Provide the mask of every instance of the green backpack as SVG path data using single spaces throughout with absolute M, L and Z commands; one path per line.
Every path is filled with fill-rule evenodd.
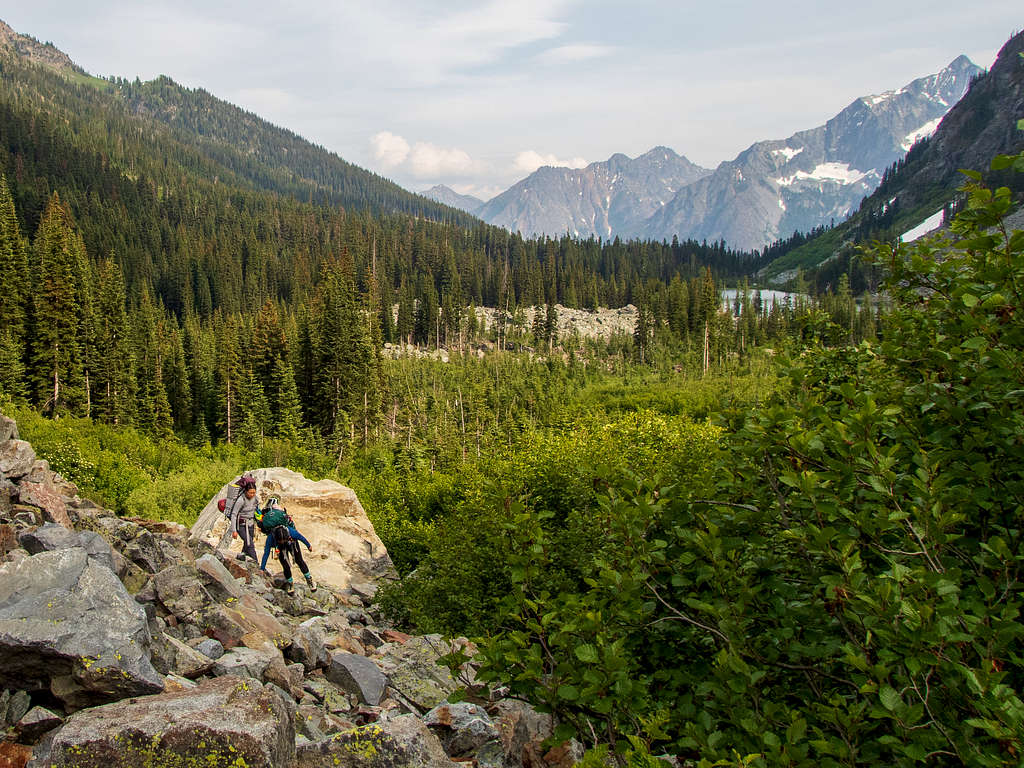
M 276 507 L 269 507 L 263 510 L 263 514 L 258 520 L 258 524 L 262 532 L 269 535 L 272 530 L 279 526 L 288 526 L 291 522 L 286 510 Z

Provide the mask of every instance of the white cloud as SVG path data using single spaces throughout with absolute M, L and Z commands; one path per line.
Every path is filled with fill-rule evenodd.
M 548 63 L 557 64 L 568 62 L 589 60 L 610 56 L 616 49 L 610 46 L 587 44 L 574 44 L 556 47 L 544 52 L 538 58 Z
M 359 75 L 390 86 L 396 83 L 449 87 L 454 79 L 465 77 L 475 81 L 481 79 L 480 68 L 498 62 L 514 49 L 559 37 L 571 27 L 565 19 L 579 0 L 492 0 L 480 4 L 472 3 L 453 8 L 431 3 L 410 3 L 399 0 L 378 0 L 374 3 L 346 3 L 327 6 L 320 12 L 324 23 L 348 43 L 334 51 L 332 67 L 346 68 L 356 61 L 360 66 Z
M 473 165 L 471 158 L 465 151 L 455 148 L 444 148 L 425 142 L 417 142 L 413 147 L 409 157 L 409 166 L 414 175 L 421 178 L 445 175 L 463 175 L 472 171 Z
M 569 160 L 563 160 L 552 154 L 541 154 L 533 150 L 524 150 L 516 156 L 513 166 L 515 171 L 527 174 L 531 173 L 542 166 L 581 168 L 587 166 L 587 161 L 581 157 L 576 157 Z
M 379 162 L 387 168 L 393 168 L 403 163 L 409 155 L 411 145 L 402 137 L 385 131 L 378 133 L 371 137 L 371 144 L 374 156 Z
M 379 163 L 387 169 L 407 173 L 417 178 L 431 178 L 458 176 L 464 177 L 477 170 L 471 157 L 466 151 L 457 148 L 441 147 L 428 142 L 418 141 L 411 145 L 405 138 L 387 131 L 382 131 L 372 136 L 370 142 L 374 156 Z

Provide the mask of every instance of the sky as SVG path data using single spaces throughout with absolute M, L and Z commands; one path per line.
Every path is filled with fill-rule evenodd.
M 621 152 L 633 158 L 661 144 L 707 168 L 731 159 L 758 140 L 779 139 L 822 124 L 857 98 L 889 90 L 938 71 L 962 53 L 987 69 L 1006 40 L 1024 24 L 1020 0 L 879 0 L 809 1 L 705 0 L 363 0 L 219 1 L 0 0 L 0 18 L 16 31 L 55 45 L 91 75 L 149 79 L 162 75 L 242 107 L 414 192 L 441 184 L 487 200 L 543 165 L 583 166 Z

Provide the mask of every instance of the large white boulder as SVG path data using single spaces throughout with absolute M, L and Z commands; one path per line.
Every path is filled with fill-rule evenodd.
M 302 552 L 315 579 L 339 590 L 352 589 L 362 594 L 372 594 L 381 580 L 396 578 L 396 573 L 384 545 L 380 540 L 353 490 L 332 480 L 311 481 L 299 473 L 282 467 L 252 469 L 262 506 L 271 496 L 277 496 L 293 518 L 299 532 L 309 540 L 314 550 L 309 554 L 303 545 Z M 217 502 L 227 495 L 229 482 L 204 508 L 190 531 L 190 541 L 203 540 L 211 545 L 235 553 L 241 552 L 241 540 L 231 538 L 226 517 L 217 509 Z M 256 550 L 261 557 L 265 538 L 257 530 Z M 266 567 L 272 572 L 280 569 L 273 558 Z

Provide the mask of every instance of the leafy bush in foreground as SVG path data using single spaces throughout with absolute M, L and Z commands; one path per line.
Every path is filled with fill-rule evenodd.
M 699 765 L 878 766 L 942 765 L 1017 766 L 1024 755 L 1024 639 L 1022 571 L 1024 552 L 1024 232 L 1006 232 L 999 222 L 1010 206 L 1010 191 L 969 186 L 970 208 L 956 221 L 956 245 L 879 246 L 894 304 L 882 343 L 849 349 L 810 349 L 788 365 L 788 385 L 762 409 L 732 424 L 731 446 L 717 467 L 715 495 L 701 499 L 683 485 L 611 478 L 594 519 L 604 542 L 582 586 L 554 591 L 547 576 L 552 538 L 542 514 L 520 503 L 508 523 L 510 576 L 507 625 L 483 644 L 485 679 L 500 680 L 561 719 L 561 737 L 574 733 L 592 744 L 612 744 L 636 761 L 641 734 Z M 997 159 L 993 166 L 1024 165 L 1023 156 Z

